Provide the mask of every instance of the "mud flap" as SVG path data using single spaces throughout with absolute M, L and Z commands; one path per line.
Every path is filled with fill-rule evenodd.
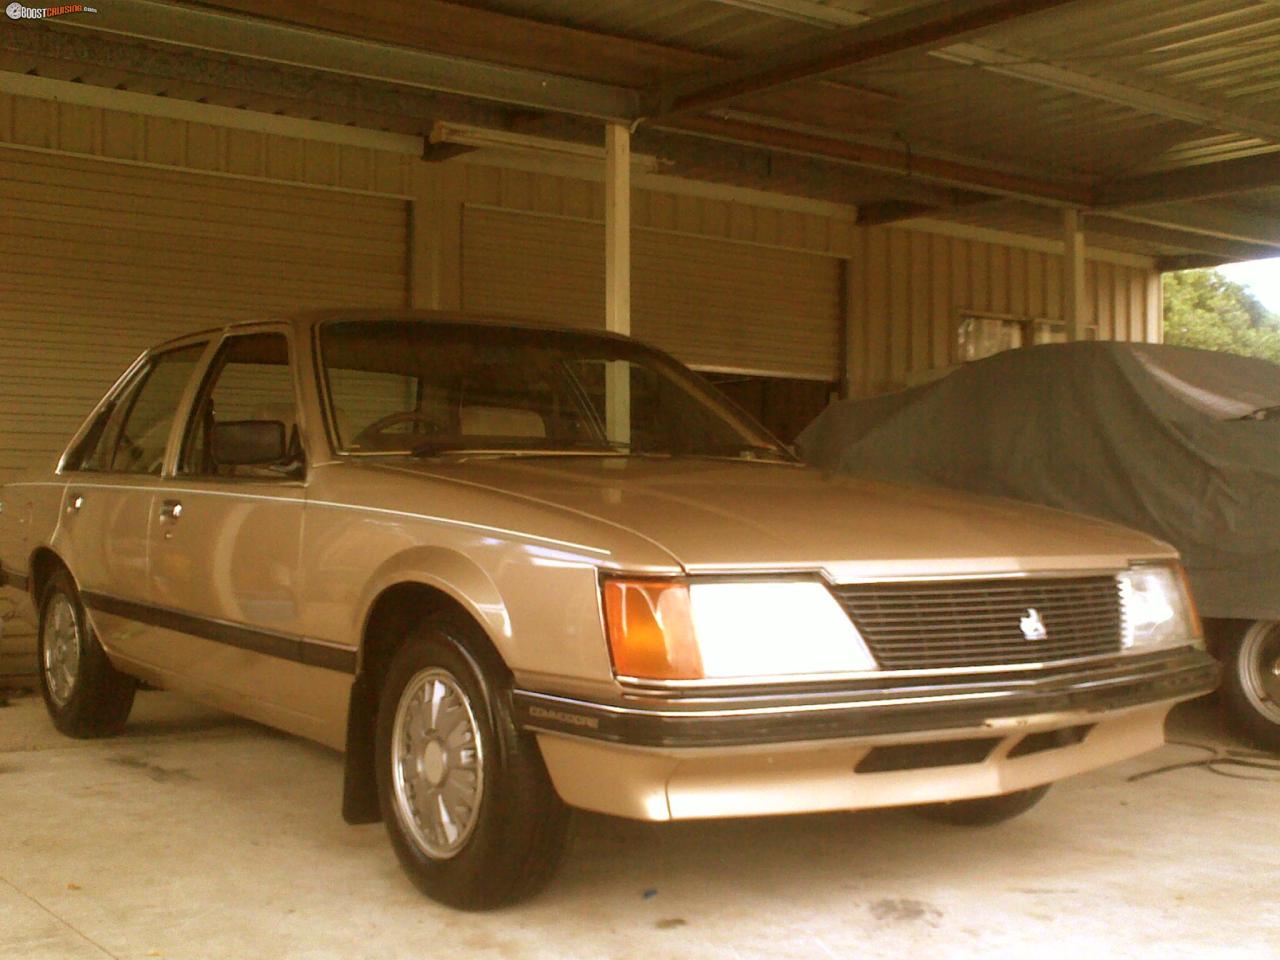
M 360 672 L 351 688 L 344 772 L 344 784 L 342 814 L 345 821 L 353 825 L 381 822 L 382 818 L 377 793 L 375 764 L 375 719 L 377 707 L 377 698 L 365 672 Z

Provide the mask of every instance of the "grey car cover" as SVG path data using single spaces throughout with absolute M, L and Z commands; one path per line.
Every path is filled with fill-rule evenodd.
M 827 469 L 903 481 L 932 484 L 1033 502 L 1111 520 L 1150 533 L 1174 545 L 1182 553 L 1202 615 L 1214 617 L 1280 618 L 1280 411 L 1270 418 L 1265 411 L 1280 404 L 1280 367 L 1267 361 L 1171 346 L 1084 342 L 1014 350 L 965 365 L 938 381 L 893 395 L 832 403 L 802 434 L 798 443 L 805 460 Z

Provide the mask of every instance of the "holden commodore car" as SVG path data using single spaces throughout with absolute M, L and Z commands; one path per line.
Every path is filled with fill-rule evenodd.
M 405 869 L 427 895 L 461 908 L 489 908 L 533 892 L 555 869 L 570 807 L 653 821 L 911 805 L 946 822 L 991 823 L 1029 809 L 1056 780 L 1158 747 L 1170 706 L 1211 689 L 1217 680 L 1174 550 L 1146 534 L 1044 508 L 838 476 L 807 467 L 671 357 L 621 336 L 480 322 L 449 315 L 338 311 L 196 333 L 148 350 L 104 397 L 50 471 L 5 486 L 0 514 L 0 574 L 36 603 L 41 690 L 55 726 L 73 737 L 108 735 L 123 728 L 139 681 L 167 688 L 345 751 L 344 816 L 351 822 L 383 821 Z
M 833 403 L 798 438 L 805 459 L 817 467 L 890 481 L 940 485 L 974 494 L 1003 496 L 1109 520 L 1153 535 L 1178 549 L 1206 632 L 1209 652 L 1223 663 L 1222 703 L 1236 732 L 1260 746 L 1280 752 L 1280 477 L 1280 365 L 1262 359 L 1164 344 L 1078 341 L 1010 350 L 960 366 L 939 380 L 902 392 Z

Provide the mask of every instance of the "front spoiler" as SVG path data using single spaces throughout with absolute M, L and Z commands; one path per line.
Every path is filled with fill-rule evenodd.
M 896 677 L 891 674 L 834 689 L 810 689 L 802 693 L 668 698 L 623 698 L 615 703 L 596 702 L 518 689 L 512 692 L 515 720 L 526 731 L 560 734 L 638 747 L 675 748 L 709 748 L 907 735 L 986 727 L 997 728 L 1045 716 L 1063 717 L 1063 723 L 1087 721 L 1089 717 L 1151 704 L 1188 699 L 1213 691 L 1221 673 L 1218 663 L 1199 649 L 1189 648 L 997 674 Z

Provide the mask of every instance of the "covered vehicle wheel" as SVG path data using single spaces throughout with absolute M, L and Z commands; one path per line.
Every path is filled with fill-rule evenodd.
M 1280 621 L 1257 621 L 1251 623 L 1235 643 L 1226 648 L 1225 675 L 1222 690 L 1230 720 L 1241 735 L 1257 745 L 1269 750 L 1280 752 Z
M 114 735 L 124 727 L 134 700 L 136 681 L 112 666 L 91 627 L 73 581 L 65 571 L 58 571 L 50 580 L 41 598 L 37 649 L 41 690 L 49 713 L 58 730 L 72 737 L 90 738 Z
M 516 728 L 509 709 L 509 675 L 472 624 L 446 617 L 430 620 L 412 633 L 390 662 L 380 699 L 376 733 L 376 770 L 380 807 L 395 851 L 415 884 L 432 899 L 460 909 L 484 910 L 529 897 L 549 880 L 563 851 L 568 812 L 553 788 L 534 739 Z
M 1051 784 L 1001 795 L 925 805 L 916 808 L 917 813 L 927 819 L 952 825 L 969 826 L 981 826 L 994 825 L 1021 815 L 1033 807 L 1048 793 Z

